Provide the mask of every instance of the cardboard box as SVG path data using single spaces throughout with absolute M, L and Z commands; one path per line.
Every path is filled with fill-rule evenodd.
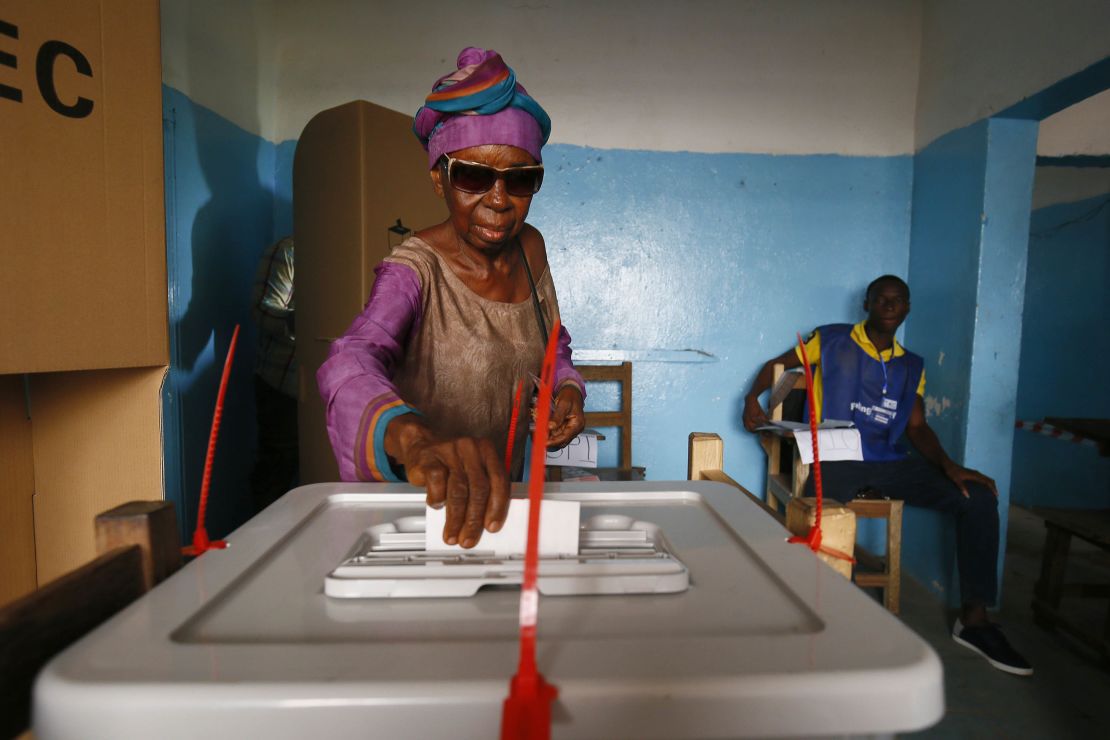
M 0 373 L 166 365 L 168 361 L 166 272 L 158 3 L 151 0 L 13 0 L 0 7 L 0 266 Z
M 427 155 L 411 131 L 412 117 L 363 101 L 356 101 L 318 113 L 307 125 L 299 139 L 294 162 L 294 221 L 297 310 L 297 359 L 300 373 L 299 404 L 300 472 L 303 483 L 337 481 L 339 473 L 326 431 L 324 409 L 314 377 L 325 358 L 331 341 L 342 334 L 364 307 L 374 280 L 373 269 L 401 239 L 388 230 L 399 220 L 414 231 L 440 222 L 448 215 L 444 202 L 433 193 L 427 166 Z
M 35 553 L 33 501 L 34 485 L 34 466 L 32 450 L 31 426 L 25 401 L 23 377 L 19 376 L 0 376 L 0 605 L 35 589 L 37 585 Z
M 0 605 L 90 560 L 95 555 L 94 517 L 101 512 L 131 500 L 159 500 L 163 498 L 161 390 L 167 369 L 154 367 L 0 377 L 0 527 Z
M 14 0 L 0 5 L 0 604 L 21 595 L 94 557 L 93 518 L 97 513 L 130 499 L 163 499 L 161 389 L 168 362 L 167 308 L 158 3 L 151 0 Z

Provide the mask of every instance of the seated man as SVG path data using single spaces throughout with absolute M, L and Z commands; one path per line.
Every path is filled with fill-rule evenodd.
M 814 392 L 817 417 L 852 421 L 860 431 L 864 460 L 821 463 L 824 494 L 840 501 L 848 501 L 865 491 L 955 515 L 957 522 L 957 558 L 963 607 L 952 633 L 954 641 L 983 655 L 995 668 L 1018 675 L 1032 675 L 1030 664 L 1011 647 L 997 625 L 988 621 L 986 607 L 995 602 L 997 590 L 996 568 L 999 530 L 995 481 L 978 472 L 960 466 L 949 458 L 925 418 L 923 400 L 925 380 L 922 358 L 904 349 L 895 339 L 895 333 L 910 311 L 910 291 L 903 279 L 886 274 L 869 284 L 863 306 L 868 319 L 855 325 L 835 324 L 818 327 L 806 344 L 807 360 L 816 367 Z M 781 362 L 787 369 L 801 366 L 801 352 L 796 347 L 764 364 L 745 399 L 743 422 L 749 432 L 768 422 L 758 396 L 771 386 L 774 365 Z M 897 443 L 904 433 L 922 457 L 909 457 Z M 813 496 L 813 475 L 806 483 L 806 495 Z

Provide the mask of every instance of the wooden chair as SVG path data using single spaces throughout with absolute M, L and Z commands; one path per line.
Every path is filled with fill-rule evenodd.
M 616 382 L 619 386 L 620 408 L 615 411 L 597 411 L 585 413 L 585 423 L 587 428 L 614 427 L 620 431 L 620 447 L 618 459 L 620 469 L 630 469 L 632 454 L 632 364 L 626 361 L 618 365 L 584 365 L 576 367 L 586 382 Z
M 865 588 L 878 588 L 883 592 L 883 604 L 893 615 L 900 612 L 901 542 L 904 502 L 886 499 L 855 499 L 844 504 L 860 519 L 885 519 L 886 555 L 880 558 L 857 545 L 854 553 L 858 563 L 852 579 L 859 586 Z M 787 464 L 783 459 L 787 449 L 786 439 L 777 434 L 764 434 L 760 441 L 768 457 L 766 501 L 770 507 L 786 506 L 792 498 L 802 496 L 810 466 L 802 462 L 795 445 L 789 444 L 791 461 Z M 784 404 L 793 390 L 805 391 L 805 378 L 802 372 L 785 373 L 783 364 L 776 364 L 773 369 L 773 384 L 769 411 L 771 420 L 782 421 Z
M 95 526 L 98 558 L 0 609 L 0 737 L 12 737 L 29 727 L 33 683 L 38 672 L 50 659 L 129 604 L 181 566 L 181 546 L 172 502 L 129 502 L 97 516 Z
M 808 473 L 808 467 L 801 463 L 800 457 L 795 449 L 788 469 L 783 459 L 784 453 L 793 445 L 784 445 L 784 438 L 777 434 L 761 434 L 761 444 L 768 457 L 765 499 L 768 505 L 777 510 L 779 505 L 785 506 L 791 498 L 801 496 Z M 771 421 L 782 421 L 784 414 L 783 406 L 794 390 L 805 391 L 805 379 L 803 374 L 794 372 L 786 375 L 783 364 L 776 364 L 773 368 L 773 380 L 771 396 L 768 410 Z
M 612 411 L 600 411 L 584 412 L 586 429 L 609 428 L 619 429 L 620 445 L 618 456 L 618 466 L 614 468 L 597 468 L 594 472 L 603 480 L 644 480 L 645 468 L 632 466 L 632 363 L 627 361 L 617 365 L 575 365 L 586 382 L 617 382 L 620 401 L 619 409 Z M 560 479 L 558 469 L 554 469 L 552 479 Z

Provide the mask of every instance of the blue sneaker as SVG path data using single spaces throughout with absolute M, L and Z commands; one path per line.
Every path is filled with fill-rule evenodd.
M 1014 675 L 1029 676 L 1033 675 L 1033 669 L 1026 659 L 1011 647 L 998 625 L 991 623 L 978 626 L 964 626 L 958 618 L 953 626 L 952 637 L 955 642 L 981 655 L 995 668 Z

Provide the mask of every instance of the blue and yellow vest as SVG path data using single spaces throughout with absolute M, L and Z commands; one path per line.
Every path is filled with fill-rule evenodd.
M 853 326 L 848 324 L 834 324 L 818 327 L 821 394 L 819 416 L 824 419 L 849 420 L 860 430 L 864 461 L 890 461 L 904 459 L 907 453 L 898 443 L 908 424 L 923 373 L 924 363 L 921 357 L 908 351 L 898 354 L 892 351 L 890 360 L 881 361 L 868 354 L 851 336 Z

